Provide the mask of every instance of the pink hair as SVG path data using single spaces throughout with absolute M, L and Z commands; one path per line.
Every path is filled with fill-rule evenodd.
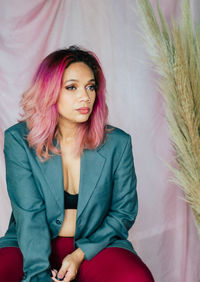
M 74 149 L 74 154 L 81 154 L 84 148 L 91 149 L 97 148 L 104 140 L 107 131 L 106 126 L 108 114 L 108 108 L 105 99 L 106 84 L 103 72 L 98 59 L 94 53 L 82 50 L 73 46 L 68 49 L 59 50 L 52 53 L 45 58 L 40 65 L 34 77 L 32 85 L 22 96 L 20 104 L 23 109 L 23 112 L 21 121 L 26 121 L 29 132 L 27 139 L 30 147 L 35 147 L 37 155 L 42 162 L 50 158 L 50 153 L 60 154 L 59 148 L 53 144 L 53 139 L 57 137 L 58 129 L 57 131 L 58 117 L 57 103 L 61 87 L 63 72 L 73 62 L 81 61 L 87 64 L 93 71 L 97 86 L 95 104 L 94 102 L 93 110 L 87 122 L 78 124 L 76 143 Z

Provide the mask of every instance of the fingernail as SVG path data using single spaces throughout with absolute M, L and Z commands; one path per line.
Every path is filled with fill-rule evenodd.
M 62 275 L 60 274 L 59 273 L 56 277 L 57 280 L 62 281 L 63 279 L 62 280 Z

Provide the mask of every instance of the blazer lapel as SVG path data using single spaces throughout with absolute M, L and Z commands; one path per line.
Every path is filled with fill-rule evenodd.
M 80 170 L 79 195 L 78 205 L 77 210 L 77 219 L 81 215 L 91 196 L 101 175 L 104 165 L 106 159 L 98 153 L 98 149 L 92 150 L 84 149 L 83 153 L 81 157 Z M 62 210 L 64 207 L 64 195 L 63 176 L 62 159 L 60 155 L 53 154 L 52 158 L 44 162 L 38 162 L 41 168 L 43 173 L 43 175 L 51 190 L 57 203 Z
M 84 149 L 84 151 L 81 158 L 80 179 L 79 188 L 79 196 L 77 214 L 77 219 L 79 218 L 87 204 L 93 192 L 100 177 L 101 176 L 104 165 L 106 158 L 99 154 L 97 150 L 92 150 Z
M 42 170 L 43 174 L 43 176 L 48 184 L 51 191 L 52 192 L 57 203 L 60 207 L 62 210 L 64 207 L 64 194 L 63 179 L 62 164 L 62 160 L 60 155 L 56 155 L 54 153 L 50 159 L 44 162 L 40 162 L 39 160 L 39 164 Z

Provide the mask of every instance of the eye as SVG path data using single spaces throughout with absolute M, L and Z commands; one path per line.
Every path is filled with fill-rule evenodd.
M 88 85 L 87 88 L 88 90 L 92 91 L 96 91 L 96 85 Z
M 71 86 L 66 86 L 65 89 L 68 90 L 75 90 L 77 88 L 73 85 L 69 85 Z

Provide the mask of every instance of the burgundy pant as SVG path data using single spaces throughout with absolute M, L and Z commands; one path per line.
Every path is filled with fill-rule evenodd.
M 138 256 L 127 250 L 115 247 L 106 248 L 100 252 L 92 259 L 90 261 L 84 260 L 79 269 L 76 279 L 72 281 L 83 282 L 149 282 L 153 282 L 154 280 L 148 268 L 147 267 Z M 15 247 L 6 247 L 0 249 L 0 282 L 20 282 L 23 275 L 23 258 L 20 249 Z M 58 237 L 52 240 L 52 251 L 50 259 L 51 268 L 59 269 L 62 263 L 63 258 L 68 254 L 74 251 L 74 237 Z

